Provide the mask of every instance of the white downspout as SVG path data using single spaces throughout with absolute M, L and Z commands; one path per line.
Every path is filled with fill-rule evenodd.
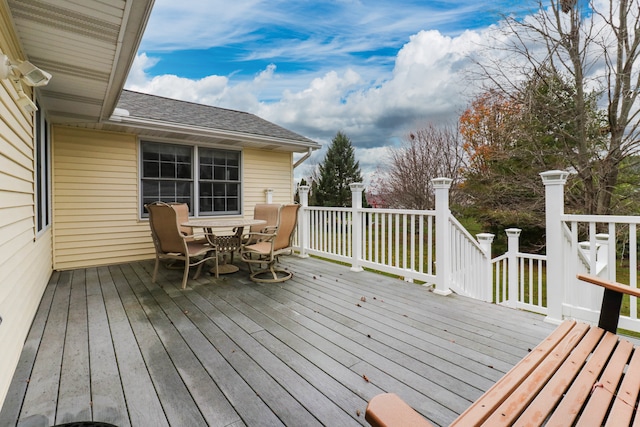
M 306 154 L 304 155 L 293 164 L 293 169 L 295 169 L 297 167 L 307 159 L 309 158 L 312 153 L 313 149 L 312 148 L 308 148 L 308 150 Z

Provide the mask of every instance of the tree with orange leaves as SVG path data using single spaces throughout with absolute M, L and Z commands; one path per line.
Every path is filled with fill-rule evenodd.
M 519 106 L 496 91 L 490 90 L 473 99 L 469 108 L 464 111 L 459 120 L 461 135 L 463 139 L 463 149 L 467 156 L 467 173 L 485 174 L 489 172 L 489 163 L 504 156 L 510 140 L 514 139 L 514 122 L 519 113 Z

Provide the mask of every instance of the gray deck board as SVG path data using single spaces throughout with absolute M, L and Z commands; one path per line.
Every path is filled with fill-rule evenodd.
M 87 272 L 87 310 L 90 314 L 88 318 L 90 371 L 91 375 L 91 398 L 93 413 L 93 418 L 122 427 L 129 427 L 130 423 L 124 393 L 119 375 L 118 364 L 116 357 L 112 336 L 97 268 L 89 268 Z
M 54 272 L 40 302 L 39 307 L 22 350 L 20 358 L 9 389 L 7 397 L 0 412 L 0 426 L 5 426 L 14 425 L 19 418 L 21 409 L 33 369 L 34 364 L 42 339 L 56 288 L 56 284 L 60 278 L 60 272 Z
M 446 425 L 554 329 L 539 316 L 453 295 L 442 298 L 424 287 L 368 272 L 351 272 L 349 268 L 315 259 L 285 258 L 281 261 L 295 274 L 291 280 L 278 284 L 257 284 L 248 280 L 247 269 L 216 279 L 208 275 L 189 280 L 187 290 L 180 289 L 181 271 L 161 268 L 155 285 L 150 280 L 154 261 L 148 261 L 54 273 L 44 294 L 1 414 L 0 425 L 47 426 L 56 423 L 86 420 L 109 422 L 119 426 L 252 426 L 363 425 L 366 402 L 378 393 L 390 391 L 398 394 L 437 425 Z
M 86 295 L 87 283 L 86 270 L 74 270 L 72 276 L 69 304 L 74 308 L 69 310 L 64 341 L 64 350 L 60 378 L 56 416 L 56 424 L 61 424 L 80 419 L 92 419 L 89 356 L 89 346 L 87 304 Z
M 72 272 L 62 272 L 55 288 L 55 293 L 37 355 L 29 381 L 22 407 L 19 425 L 29 426 L 34 425 L 54 425 L 56 412 L 61 368 L 68 314 Z

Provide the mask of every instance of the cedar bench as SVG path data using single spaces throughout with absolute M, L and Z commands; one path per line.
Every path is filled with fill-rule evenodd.
M 640 386 L 640 351 L 628 341 L 616 335 L 623 293 L 640 297 L 640 290 L 587 275 L 578 275 L 579 280 L 605 287 L 598 327 L 571 320 L 564 321 L 542 342 L 497 382 L 453 422 L 450 426 L 508 426 L 512 425 L 601 426 L 640 426 L 640 415 L 636 416 Z M 368 404 L 365 418 L 374 427 L 408 426 L 417 427 L 432 425 L 394 393 L 376 395 Z

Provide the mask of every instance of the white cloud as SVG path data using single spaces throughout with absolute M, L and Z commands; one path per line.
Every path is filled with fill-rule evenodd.
M 382 157 L 379 148 L 393 143 L 404 136 L 411 128 L 427 121 L 442 122 L 454 122 L 471 95 L 459 72 L 472 64 L 468 56 L 478 45 L 484 34 L 469 30 L 455 37 L 446 36 L 437 31 L 421 31 L 411 37 L 397 54 L 393 70 L 373 81 L 367 70 L 347 67 L 328 71 L 321 76 L 299 73 L 291 81 L 288 74 L 278 74 L 277 65 L 271 65 L 256 74 L 253 80 L 236 82 L 233 77 L 212 75 L 201 79 L 189 79 L 172 75 L 151 76 L 145 73 L 156 61 L 143 53 L 137 57 L 127 85 L 129 89 L 180 99 L 251 112 L 327 145 L 338 130 L 345 132 L 358 150 L 358 156 L 365 176 L 371 174 Z M 323 154 L 319 152 L 306 162 L 310 165 L 321 161 Z M 265 90 L 274 101 L 263 102 Z M 274 87 L 280 89 L 280 93 L 274 93 Z

